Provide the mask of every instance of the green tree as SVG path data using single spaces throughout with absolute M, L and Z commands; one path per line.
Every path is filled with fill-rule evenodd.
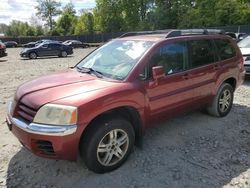
M 94 32 L 94 17 L 92 13 L 88 12 L 84 12 L 79 18 L 76 25 L 74 34 L 78 35 L 86 33 L 86 34 L 90 34 Z
M 30 26 L 29 26 L 26 32 L 26 36 L 35 36 L 36 34 L 35 28 Z
M 45 34 L 44 28 L 40 25 L 37 25 L 35 28 L 35 36 L 41 36 Z
M 0 32 L 1 34 L 5 34 L 6 35 L 8 29 L 8 25 L 4 24 L 0 24 Z
M 193 5 L 186 13 L 182 20 L 179 24 L 178 26 L 181 27 L 202 27 L 221 26 L 232 25 L 245 24 L 249 24 L 250 18 L 249 19 L 250 13 L 250 4 L 242 1 L 236 0 L 197 0 L 195 1 L 194 1 Z
M 54 0 L 37 0 L 38 4 L 36 7 L 37 11 L 37 15 L 41 17 L 46 23 L 49 27 L 51 32 L 53 29 L 53 27 L 55 24 L 53 17 L 54 17 L 60 14 L 61 13 L 60 9 L 61 3 L 58 2 Z
M 74 33 L 75 27 L 75 26 L 77 22 L 76 12 L 72 3 L 69 3 L 63 7 L 62 15 L 61 15 L 56 24 L 56 29 L 60 35 L 70 35 Z
M 123 30 L 124 24 L 122 9 L 121 10 L 122 1 L 112 0 L 96 0 L 96 7 L 94 11 L 95 19 L 96 23 L 95 21 L 96 26 L 95 28 L 102 32 L 118 32 Z
M 28 32 L 30 29 L 30 27 L 28 23 L 27 22 L 23 22 L 14 20 L 9 24 L 6 34 L 9 36 L 15 36 L 13 37 L 23 36 L 27 36 Z
M 75 15 L 76 13 L 73 3 L 71 1 L 63 7 L 63 13 L 66 13 L 71 15 Z

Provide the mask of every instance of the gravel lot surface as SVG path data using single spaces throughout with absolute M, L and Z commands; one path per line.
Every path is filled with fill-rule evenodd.
M 72 66 L 78 62 L 85 55 L 93 49 L 76 49 L 74 55 L 66 58 L 42 58 L 35 60 L 24 60 L 19 57 L 20 49 L 8 49 L 8 56 L 0 59 L 0 154 L 0 187 L 16 187 L 20 188 L 25 187 L 39 188 L 72 187 L 107 187 L 111 188 L 122 187 L 129 187 L 133 188 L 140 187 L 169 187 L 173 188 L 186 187 L 194 188 L 207 187 L 250 187 L 250 80 L 248 77 L 244 84 L 236 91 L 234 104 L 231 112 L 226 118 L 215 118 L 199 111 L 186 114 L 166 122 L 154 128 L 148 129 L 144 138 L 143 149 L 135 148 L 127 162 L 120 168 L 110 173 L 99 175 L 87 170 L 80 160 L 76 162 L 62 161 L 45 159 L 35 156 L 22 147 L 17 140 L 7 128 L 5 121 L 7 103 L 12 97 L 18 85 L 37 76 Z

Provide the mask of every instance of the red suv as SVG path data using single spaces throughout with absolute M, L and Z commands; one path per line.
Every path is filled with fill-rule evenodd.
M 4 57 L 7 56 L 6 49 L 6 47 L 4 43 L 0 40 L 0 57 Z
M 160 119 L 166 119 L 197 108 L 206 108 L 210 114 L 219 117 L 225 116 L 229 113 L 233 103 L 234 91 L 243 81 L 245 72 L 241 53 L 235 42 L 220 31 L 212 30 L 174 30 L 170 31 L 128 33 L 121 37 L 111 41 L 91 53 L 72 69 L 44 76 L 25 83 L 18 88 L 13 100 L 9 106 L 7 121 L 9 128 L 25 147 L 35 154 L 44 157 L 69 160 L 76 160 L 78 151 L 88 167 L 93 171 L 99 173 L 110 171 L 118 167 L 125 161 L 134 145 L 140 143 L 144 130 Z

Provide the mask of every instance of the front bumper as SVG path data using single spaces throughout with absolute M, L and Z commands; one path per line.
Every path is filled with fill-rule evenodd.
M 28 57 L 28 53 L 20 53 L 20 56 L 23 57 Z
M 8 125 L 14 125 L 28 133 L 43 135 L 52 136 L 64 136 L 69 135 L 75 133 L 77 129 L 77 125 L 65 126 L 56 126 L 41 124 L 32 123 L 28 124 L 24 121 L 20 120 L 16 118 L 13 118 L 8 115 L 7 117 L 7 121 Z M 11 127 L 8 128 L 11 130 Z
M 67 126 L 58 126 L 46 125 L 31 123 L 29 124 L 24 121 L 17 118 L 12 117 L 10 113 L 11 108 L 9 108 L 6 120 L 8 126 L 12 133 L 16 136 L 23 146 L 29 150 L 36 155 L 43 157 L 67 160 L 76 160 L 78 151 L 79 136 L 77 133 L 77 125 Z

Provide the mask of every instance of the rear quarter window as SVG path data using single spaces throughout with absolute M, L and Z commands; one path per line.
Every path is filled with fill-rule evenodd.
M 230 41 L 226 39 L 215 39 L 214 41 L 217 48 L 218 54 L 221 60 L 224 60 L 229 59 L 235 56 L 236 56 L 236 51 L 234 47 Z

